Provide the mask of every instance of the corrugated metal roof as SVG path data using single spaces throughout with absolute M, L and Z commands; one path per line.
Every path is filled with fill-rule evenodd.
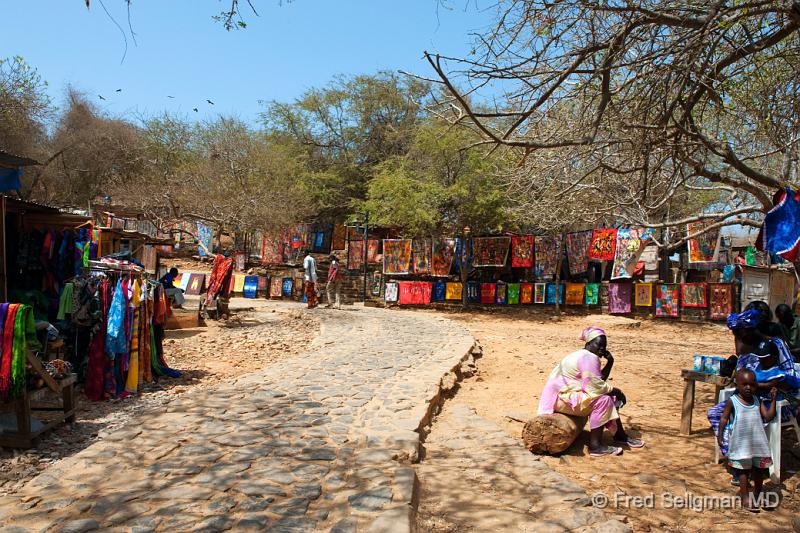
M 19 167 L 37 165 L 42 164 L 33 159 L 12 154 L 6 151 L 0 150 L 0 166 Z
M 7 209 L 36 211 L 41 212 L 46 212 L 50 213 L 55 212 L 60 212 L 59 208 L 31 201 L 22 200 L 5 195 L 2 195 L 5 199 Z

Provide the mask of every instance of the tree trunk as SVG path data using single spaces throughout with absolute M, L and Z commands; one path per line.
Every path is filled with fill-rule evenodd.
M 560 236 L 558 250 L 558 256 L 555 279 L 555 311 L 556 317 L 560 317 L 561 313 L 560 300 L 561 269 L 563 264 L 565 240 L 565 233 L 561 233 Z
M 558 454 L 567 449 L 581 433 L 586 423 L 586 418 L 570 416 L 558 413 L 547 415 L 539 415 L 529 420 L 525 425 L 522 432 L 522 436 L 525 447 L 530 451 L 536 454 Z

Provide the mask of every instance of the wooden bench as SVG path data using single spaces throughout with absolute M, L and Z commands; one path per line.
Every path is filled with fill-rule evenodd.
M 731 379 L 723 376 L 690 370 L 681 370 L 681 376 L 684 381 L 684 385 L 681 416 L 680 434 L 685 435 L 691 435 L 692 416 L 695 400 L 695 382 L 701 382 L 715 385 L 715 391 L 714 398 L 716 399 L 719 395 L 720 390 L 730 385 Z
M 73 374 L 61 379 L 55 379 L 44 369 L 37 356 L 30 351 L 27 355 L 27 362 L 44 381 L 47 387 L 30 391 L 26 389 L 21 397 L 10 401 L 16 417 L 16 431 L 0 431 L 0 446 L 12 448 L 33 448 L 42 434 L 64 423 L 69 423 L 75 420 L 76 405 L 75 398 L 75 384 L 77 380 L 77 375 Z M 38 429 L 33 429 L 32 412 L 41 412 L 56 413 L 56 417 L 50 417 Z M 45 402 L 49 392 L 55 393 L 57 403 L 60 398 L 60 405 L 53 405 Z

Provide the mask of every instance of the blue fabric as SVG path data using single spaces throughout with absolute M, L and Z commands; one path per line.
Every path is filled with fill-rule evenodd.
M 553 305 L 556 303 L 556 283 L 547 283 L 546 290 L 545 303 Z M 564 304 L 564 285 L 559 283 L 558 292 L 558 296 L 559 304 Z
M 784 190 L 778 191 L 773 198 L 775 205 L 766 215 L 756 243 L 758 249 L 767 251 L 790 261 L 794 262 L 800 250 L 800 193 L 788 187 Z
M 747 328 L 754 328 L 762 321 L 762 315 L 757 309 L 750 309 L 738 314 L 736 313 L 731 313 L 727 319 L 727 327 L 731 330 L 737 330 Z
M 444 301 L 446 294 L 446 282 L 434 282 L 433 284 L 432 299 L 435 301 Z
M 19 190 L 21 187 L 21 177 L 23 174 L 22 168 L 0 168 L 0 192 Z
M 480 290 L 480 285 L 479 283 L 471 281 L 467 283 L 466 291 L 467 289 L 467 303 L 480 303 L 481 299 Z
M 728 283 L 734 281 L 735 271 L 735 265 L 725 265 L 723 269 L 722 281 Z
M 462 238 L 456 238 L 456 244 L 455 255 L 453 263 L 455 267 L 456 272 L 460 274 L 461 270 L 462 248 Z M 466 253 L 466 271 L 468 272 L 472 269 L 473 259 L 473 244 L 471 239 L 467 240 Z
M 125 334 L 124 322 L 125 310 L 125 297 L 123 293 L 121 281 L 118 280 L 114 293 L 111 304 L 109 308 L 108 315 L 105 350 L 108 355 L 127 352 L 127 340 Z
M 282 295 L 285 297 L 292 297 L 293 282 L 293 278 L 283 278 L 282 285 Z
M 165 287 L 163 288 L 174 288 L 174 277 L 171 273 L 167 273 L 160 279 L 160 283 Z
M 314 247 L 314 251 L 322 251 L 324 246 L 325 234 L 324 232 L 317 232 L 315 235 L 313 247 Z
M 256 298 L 258 286 L 258 276 L 245 276 L 244 286 L 243 290 L 245 298 Z

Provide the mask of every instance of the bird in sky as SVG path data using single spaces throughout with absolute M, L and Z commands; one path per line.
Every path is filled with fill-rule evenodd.
M 198 112 L 198 108 L 193 108 L 194 113 L 195 112 Z
M 169 95 L 167 95 L 167 98 L 173 99 L 176 97 Z
M 98 94 L 97 96 L 100 98 L 98 99 L 105 100 L 107 99 L 105 98 L 101 95 Z
M 122 92 L 122 91 L 121 87 L 120 89 L 118 89 L 114 92 L 120 93 L 118 92 Z
M 211 105 L 215 105 L 214 102 L 209 99 L 205 100 Z

